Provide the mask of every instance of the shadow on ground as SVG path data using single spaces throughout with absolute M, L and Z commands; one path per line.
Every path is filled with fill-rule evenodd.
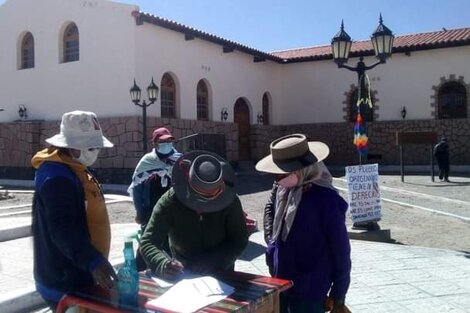
M 243 253 L 239 259 L 245 261 L 251 261 L 256 258 L 265 253 L 266 249 L 263 245 L 250 241 L 249 242 Z
M 273 182 L 273 176 L 264 174 L 258 174 L 255 173 L 251 174 L 247 174 L 237 175 L 237 181 L 236 188 L 238 195 L 242 195 L 260 192 L 270 190 L 272 186 Z

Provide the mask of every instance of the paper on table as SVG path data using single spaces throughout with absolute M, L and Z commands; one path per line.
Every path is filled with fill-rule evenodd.
M 165 309 L 173 312 L 188 313 L 194 312 L 205 306 L 219 301 L 225 298 L 229 295 L 234 292 L 234 288 L 210 276 L 188 279 L 184 279 L 177 283 L 157 299 L 152 300 L 146 303 L 146 307 L 152 309 Z M 184 298 L 184 302 L 180 300 Z

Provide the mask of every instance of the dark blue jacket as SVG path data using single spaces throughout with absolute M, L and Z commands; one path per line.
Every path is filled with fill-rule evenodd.
M 290 280 L 294 283 L 293 287 L 286 291 L 286 295 L 300 299 L 324 301 L 328 294 L 336 299 L 344 299 L 350 283 L 351 260 L 349 239 L 345 223 L 346 202 L 333 190 L 315 185 L 312 185 L 310 189 L 304 192 L 289 234 L 285 242 L 279 238 L 275 243 L 269 242 L 268 247 L 267 260 L 273 276 Z
M 44 299 L 55 302 L 59 301 L 63 294 L 72 291 L 76 291 L 93 284 L 91 272 L 103 259 L 101 255 L 91 244 L 87 224 L 84 191 L 81 183 L 74 173 L 66 164 L 45 161 L 38 169 L 35 178 L 35 193 L 33 201 L 32 226 L 34 245 L 34 276 L 37 290 Z

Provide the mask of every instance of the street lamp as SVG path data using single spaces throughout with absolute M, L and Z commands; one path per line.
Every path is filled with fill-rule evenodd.
M 21 104 L 22 105 L 19 105 L 18 113 L 21 120 L 26 120 L 27 118 L 27 107 L 26 109 L 25 105 Z
M 376 63 L 367 66 L 363 61 L 363 56 L 361 56 L 355 67 L 350 66 L 346 64 L 348 60 L 352 44 L 351 38 L 344 29 L 344 24 L 342 20 L 340 30 L 332 39 L 331 44 L 334 62 L 337 64 L 338 68 L 344 68 L 357 73 L 358 81 L 358 97 L 357 106 L 358 104 L 357 115 L 359 116 L 361 112 L 361 105 L 369 104 L 372 107 L 369 90 L 367 86 L 369 85 L 368 79 L 365 74 L 366 71 L 371 69 L 382 63 L 386 63 L 386 59 L 391 56 L 393 44 L 394 36 L 391 30 L 384 25 L 381 14 L 380 13 L 379 24 L 375 31 L 371 37 L 371 42 L 375 52 L 375 56 L 379 59 Z M 363 127 L 362 120 L 358 118 L 357 121 L 361 123 L 360 127 Z M 361 164 L 361 151 L 359 151 L 359 161 Z M 364 130 L 364 136 L 366 139 L 365 132 L 365 127 L 360 131 Z
M 382 17 L 380 13 L 379 24 L 375 31 L 371 36 L 371 40 L 374 51 L 378 61 L 370 65 L 366 65 L 363 61 L 363 56 L 360 57 L 355 68 L 346 64 L 348 60 L 352 44 L 351 38 L 344 29 L 344 24 L 342 20 L 340 30 L 333 38 L 331 42 L 334 63 L 335 62 L 339 68 L 344 68 L 357 73 L 358 81 L 358 89 L 357 116 L 355 128 L 355 142 L 357 145 L 358 149 L 361 147 L 367 147 L 367 138 L 365 134 L 365 127 L 362 123 L 361 110 L 361 105 L 371 105 L 369 91 L 367 87 L 368 80 L 365 74 L 366 71 L 372 69 L 378 65 L 386 62 L 386 59 L 391 56 L 394 38 L 392 31 L 383 24 Z M 355 222 L 353 228 L 359 229 L 376 230 L 380 229 L 377 221 Z M 359 162 L 361 165 L 361 155 L 363 152 L 359 150 Z M 356 142 L 356 135 L 359 142 Z M 404 117 L 402 109 L 402 117 Z
M 157 100 L 159 88 L 156 86 L 152 77 L 151 82 L 147 89 L 148 104 L 144 99 L 141 104 L 141 91 L 134 78 L 134 84 L 130 90 L 130 94 L 131 100 L 134 104 L 142 108 L 143 128 L 143 151 L 147 153 L 147 115 L 146 111 L 147 107 L 154 103 Z
M 226 121 L 228 117 L 228 109 L 224 107 L 224 108 L 221 109 L 221 121 Z

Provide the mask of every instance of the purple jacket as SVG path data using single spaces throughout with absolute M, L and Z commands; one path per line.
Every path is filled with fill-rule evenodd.
M 295 298 L 324 301 L 328 294 L 335 299 L 344 299 L 350 283 L 350 275 L 351 265 L 349 240 L 345 222 L 346 203 L 334 190 L 314 185 L 310 189 L 304 192 L 295 217 L 293 224 L 285 243 L 280 238 L 275 242 L 269 242 L 267 252 L 267 262 L 274 277 L 292 280 L 294 284 L 292 288 L 286 291 L 286 295 Z

